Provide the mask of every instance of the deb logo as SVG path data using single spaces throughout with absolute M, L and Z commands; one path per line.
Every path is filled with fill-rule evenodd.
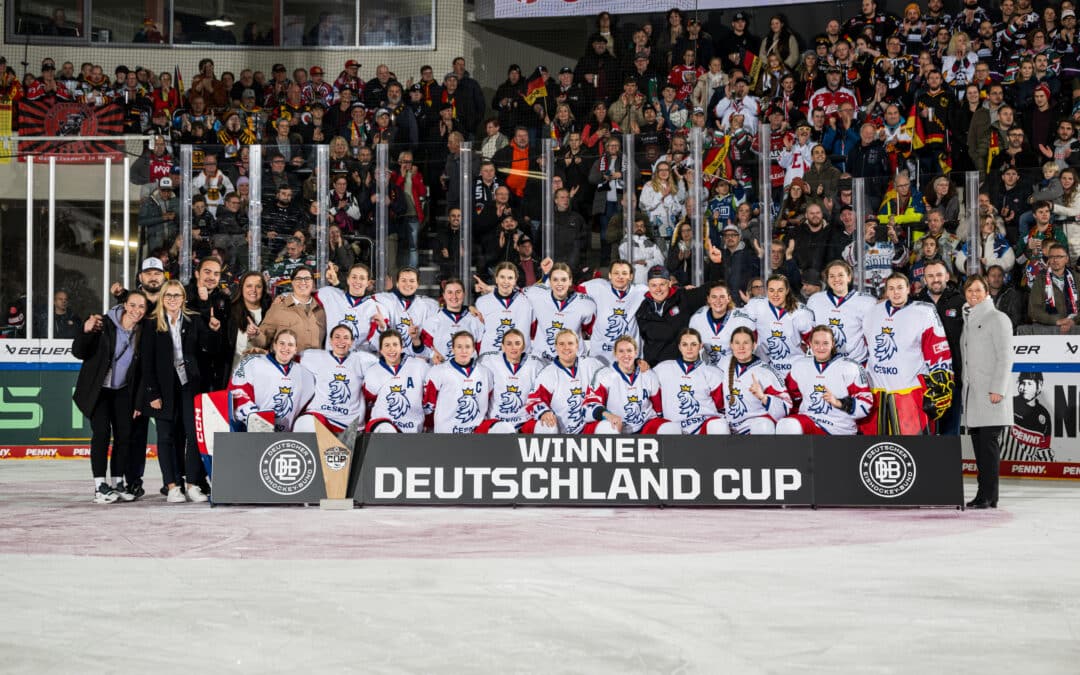
M 865 451 L 860 460 L 860 474 L 863 485 L 873 494 L 886 498 L 896 498 L 906 493 L 914 484 L 916 477 L 916 467 L 913 455 L 903 447 L 893 442 L 882 442 L 872 446 Z
M 886 361 L 891 359 L 897 352 L 897 347 L 893 327 L 882 327 L 880 332 L 875 338 L 875 357 L 881 361 Z
M 263 452 L 259 463 L 260 477 L 266 488 L 278 495 L 289 496 L 297 494 L 308 488 L 314 480 L 317 460 L 315 454 L 305 444 L 292 440 L 281 440 L 272 444 Z

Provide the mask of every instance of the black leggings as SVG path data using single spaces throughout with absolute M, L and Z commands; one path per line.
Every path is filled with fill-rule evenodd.
M 123 478 L 127 469 L 129 460 L 133 413 L 129 387 L 114 389 L 102 388 L 90 419 L 91 432 L 90 455 L 93 478 L 105 478 L 109 459 L 110 440 L 112 441 L 111 472 L 112 478 Z
M 174 391 L 172 416 L 156 418 L 158 438 L 158 460 L 165 485 L 180 484 L 184 475 L 188 484 L 198 484 L 204 479 L 205 473 L 196 441 L 194 417 L 194 392 L 189 385 L 181 385 L 178 378 L 174 375 L 173 387 Z

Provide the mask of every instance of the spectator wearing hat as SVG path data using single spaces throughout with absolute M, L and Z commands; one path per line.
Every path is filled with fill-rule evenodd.
M 535 117 L 530 105 L 524 100 L 526 85 L 520 66 L 512 63 L 508 68 L 506 80 L 497 88 L 492 101 L 492 109 L 497 112 L 501 128 L 508 129 L 513 129 L 519 126 L 530 127 Z
M 536 255 L 534 243 L 528 235 L 523 235 L 518 240 L 516 247 L 517 257 L 514 263 L 518 269 L 518 277 L 521 281 L 522 287 L 532 286 L 542 281 L 544 274 L 541 268 L 541 261 Z
M 706 239 L 706 250 L 708 262 L 705 278 L 712 280 L 725 280 L 731 288 L 744 289 L 750 280 L 760 276 L 760 259 L 754 248 L 743 240 L 742 233 L 738 226 L 731 224 L 724 226 L 721 232 L 722 245 L 714 245 L 710 239 Z
M 302 98 L 304 102 L 310 104 L 320 100 L 323 103 L 325 108 L 329 108 L 334 102 L 334 91 L 332 85 L 324 80 L 325 73 L 321 66 L 315 65 L 308 70 L 311 78 L 304 86 L 302 90 Z
M 574 119 L 583 121 L 590 108 L 593 100 L 580 82 L 575 82 L 573 69 L 564 65 L 558 72 L 556 87 L 549 91 L 549 96 L 555 105 L 564 104 L 569 106 Z
M 461 120 L 467 139 L 471 140 L 474 136 L 484 108 L 484 98 L 480 84 L 471 75 L 466 68 L 466 62 L 463 57 L 459 56 L 452 61 L 452 72 L 456 79 L 456 87 L 461 91 L 463 95 L 456 105 L 456 116 Z
M 472 98 L 467 91 L 463 91 L 460 87 L 460 79 L 456 73 L 451 72 L 445 76 L 442 90 L 440 94 L 440 100 L 436 107 L 440 113 L 446 110 L 450 110 L 450 117 L 458 123 L 461 132 L 467 141 L 472 139 L 477 123 L 477 116 L 482 108 L 474 108 Z
M 617 70 L 615 59 L 609 50 L 606 38 L 600 33 L 591 34 L 587 42 L 586 52 L 579 60 L 575 68 L 575 79 L 594 91 L 597 99 L 606 100 L 614 94 L 616 83 L 615 74 Z
M 172 178 L 165 177 L 157 180 L 157 186 L 150 195 L 140 206 L 138 220 L 141 241 L 140 250 L 146 253 L 171 244 L 178 232 L 178 217 L 179 204 Z
M 747 54 L 756 54 L 760 46 L 760 40 L 748 31 L 748 14 L 743 11 L 738 11 L 732 16 L 730 33 L 717 43 L 724 46 L 726 57 L 725 67 L 730 74 L 732 68 L 738 67 L 743 68 Z
M 484 265 L 488 268 L 492 268 L 500 262 L 515 262 L 517 251 L 517 244 L 521 237 L 527 236 L 527 232 L 519 226 L 519 220 L 511 213 L 507 213 L 500 218 L 496 228 L 483 240 Z
M 361 63 L 354 59 L 349 59 L 345 63 L 341 72 L 335 80 L 333 86 L 336 93 L 339 97 L 343 90 L 350 90 L 352 93 L 353 100 L 363 100 L 365 83 L 359 76 L 359 70 Z
M 657 265 L 648 270 L 647 280 L 648 291 L 637 311 L 636 318 L 644 347 L 640 356 L 654 368 L 659 362 L 678 357 L 677 345 L 679 333 L 688 326 L 693 313 L 705 304 L 709 290 L 708 286 L 687 290 L 672 284 L 669 271 L 663 265 Z

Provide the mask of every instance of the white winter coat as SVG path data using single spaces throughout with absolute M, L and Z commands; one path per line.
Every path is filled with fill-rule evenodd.
M 1007 315 L 995 308 L 992 298 L 988 298 L 974 307 L 964 306 L 965 319 L 960 341 L 963 369 L 963 404 L 962 423 L 966 428 L 979 427 L 1006 426 L 1013 424 L 1013 417 L 1011 375 L 1013 363 L 1012 338 L 1012 325 Z M 990 392 L 1001 394 L 1003 399 L 997 404 L 991 403 L 989 396 Z

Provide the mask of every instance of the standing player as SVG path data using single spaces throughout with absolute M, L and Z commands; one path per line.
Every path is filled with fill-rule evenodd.
M 577 291 L 588 295 L 596 304 L 596 322 L 590 341 L 588 355 L 610 365 L 613 359 L 613 352 L 615 341 L 622 336 L 630 336 L 636 341 L 641 340 L 636 318 L 636 313 L 648 289 L 646 285 L 633 283 L 634 274 L 632 265 L 628 261 L 619 259 L 612 262 L 609 266 L 608 279 L 591 279 L 578 286 Z
M 931 421 L 939 419 L 950 407 L 954 385 L 951 353 L 937 310 L 927 302 L 909 301 L 910 286 L 907 277 L 901 273 L 894 273 L 885 280 L 885 302 L 874 305 L 867 314 L 864 324 L 869 350 L 868 370 L 875 394 L 875 411 L 859 425 L 864 434 L 915 435 L 925 433 Z
M 697 434 L 724 435 L 730 433 L 729 427 L 721 412 L 723 405 L 723 396 L 720 371 L 701 357 L 702 349 L 701 335 L 695 328 L 687 328 L 682 330 L 678 337 L 679 356 L 674 359 L 661 362 L 653 369 L 661 384 L 661 396 L 653 404 L 657 412 L 678 424 L 683 434 Z
M 484 337 L 484 325 L 479 318 L 471 314 L 464 305 L 464 283 L 456 278 L 445 281 L 443 289 L 443 307 L 427 318 L 421 327 L 419 340 L 411 346 L 416 355 L 429 359 L 434 364 L 442 363 L 450 357 L 453 349 L 452 342 L 454 334 L 466 330 L 473 338 L 478 345 Z
M 289 329 L 282 329 L 276 334 L 271 353 L 249 357 L 241 362 L 232 377 L 229 388 L 234 399 L 234 416 L 245 425 L 252 413 L 272 411 L 274 415 L 274 430 L 278 432 L 292 431 L 294 421 L 304 407 L 311 399 L 315 390 L 315 381 L 310 372 L 294 362 L 297 349 L 297 335 Z
M 818 324 L 811 333 L 810 340 L 811 355 L 799 358 L 794 363 L 785 383 L 797 412 L 776 422 L 776 434 L 841 435 L 856 435 L 858 426 L 857 421 L 867 416 L 872 409 L 873 397 L 865 370 L 854 361 L 838 355 L 836 342 L 831 327 Z
M 316 419 L 335 434 L 343 432 L 357 419 L 362 419 L 365 413 L 365 402 L 362 390 L 365 371 L 377 362 L 377 357 L 365 351 L 353 351 L 353 328 L 346 324 L 338 324 L 330 332 L 331 350 L 310 349 L 303 352 L 300 357 L 300 365 L 309 371 L 314 381 L 314 394 L 305 411 L 293 424 L 293 432 L 314 432 Z
M 415 295 L 419 285 L 419 271 L 413 267 L 402 267 L 398 272 L 394 290 L 375 294 L 375 298 L 387 313 L 388 327 L 399 332 L 404 347 L 407 351 L 412 348 L 414 342 L 419 340 L 419 328 L 427 318 L 438 311 L 438 304 L 431 298 Z
M 776 371 L 754 353 L 757 346 L 753 330 L 741 327 L 733 330 L 731 345 L 732 355 L 727 364 L 721 367 L 721 382 L 724 389 L 725 413 L 733 434 L 767 435 L 775 433 L 777 422 L 788 415 L 791 405 L 791 399 Z
M 1017 396 L 1013 398 L 1014 422 L 1003 440 L 1001 459 L 1007 461 L 1034 461 L 1047 462 L 1054 461 L 1054 454 L 1051 448 L 1052 430 L 1052 418 L 1049 411 L 1038 399 L 1044 384 L 1043 374 L 1038 372 L 1023 372 L 1018 374 L 1017 385 Z
M 854 290 L 851 285 L 853 277 L 852 267 L 846 261 L 836 260 L 827 264 L 824 269 L 827 288 L 811 296 L 807 301 L 806 306 L 813 314 L 815 323 L 828 326 L 833 332 L 837 353 L 864 365 L 867 361 L 868 351 L 863 329 L 863 322 L 869 311 L 877 302 L 872 296 Z
M 757 333 L 758 355 L 766 359 L 782 378 L 786 376 L 796 358 L 805 354 L 805 344 L 814 325 L 814 315 L 797 301 L 791 291 L 788 279 L 782 275 L 776 274 L 769 277 L 766 287 L 766 297 L 750 299 L 743 310 L 754 322 Z
M 358 263 L 349 267 L 347 279 L 348 291 L 343 291 L 337 287 L 338 279 L 337 265 L 330 264 L 326 272 L 327 285 L 317 291 L 314 295 L 325 311 L 328 326 L 346 325 L 351 329 L 353 349 L 371 352 L 376 351 L 371 341 L 379 331 L 385 327 L 387 313 L 372 296 L 367 293 L 370 283 L 370 269 L 364 264 Z M 325 350 L 332 350 L 332 336 L 328 334 Z
M 518 330 L 524 341 L 525 350 L 529 351 L 533 328 L 534 316 L 532 305 L 522 292 L 517 289 L 518 277 L 517 267 L 512 262 L 501 262 L 494 268 L 495 288 L 487 292 L 488 287 L 477 280 L 477 286 L 484 294 L 477 299 L 475 305 L 484 325 L 485 337 L 481 351 L 482 355 L 498 354 L 501 349 L 504 336 L 513 329 Z
M 512 433 L 516 430 L 512 425 L 493 419 L 487 420 L 493 387 L 493 375 L 487 367 L 477 363 L 474 338 L 468 331 L 460 331 L 451 338 L 451 358 L 429 369 L 424 387 L 424 409 L 434 417 L 434 433 Z
M 531 433 L 535 427 L 536 421 L 530 418 L 526 411 L 526 398 L 535 389 L 534 384 L 543 365 L 537 360 L 525 356 L 525 338 L 520 330 L 513 328 L 504 333 L 502 340 L 502 352 L 483 356 L 480 361 L 492 374 L 493 382 L 490 414 L 494 418 L 507 423 L 524 433 Z
M 380 357 L 377 363 L 366 371 L 363 389 L 364 396 L 370 412 L 370 418 L 364 430 L 368 433 L 421 433 L 424 423 L 423 386 L 428 370 L 428 364 L 421 359 L 405 357 L 403 343 L 400 333 L 393 329 L 389 329 L 379 334 Z
M 527 413 L 536 420 L 533 433 L 559 433 L 574 434 L 587 433 L 586 427 L 604 418 L 613 423 L 619 418 L 604 409 L 592 385 L 596 375 L 603 365 L 595 359 L 579 356 L 579 338 L 573 330 L 561 329 L 555 336 L 556 359 L 540 372 L 536 379 L 534 390 L 528 396 Z
M 681 434 L 680 426 L 660 416 L 654 406 L 661 405 L 660 382 L 654 371 L 641 372 L 638 362 L 638 351 L 635 339 L 629 336 L 622 336 L 614 342 L 615 363 L 599 371 L 593 386 L 602 403 L 618 421 L 605 419 L 598 422 L 592 432 L 599 434 L 650 434 L 673 435 Z
M 710 287 L 706 306 L 699 309 L 692 315 L 689 326 L 697 331 L 702 337 L 704 349 L 704 357 L 711 366 L 718 366 L 730 356 L 729 348 L 732 331 L 741 325 L 752 329 L 756 326 L 750 316 L 735 307 L 728 285 L 724 282 L 715 282 Z
M 556 357 L 555 337 L 563 330 L 571 331 L 579 336 L 579 354 L 585 353 L 580 339 L 589 337 L 596 317 L 596 303 L 586 295 L 572 291 L 572 271 L 566 263 L 556 263 L 551 266 L 549 278 L 550 288 L 540 285 L 529 287 L 525 292 L 533 308 L 535 320 L 534 340 L 532 346 L 532 355 L 550 364 Z

